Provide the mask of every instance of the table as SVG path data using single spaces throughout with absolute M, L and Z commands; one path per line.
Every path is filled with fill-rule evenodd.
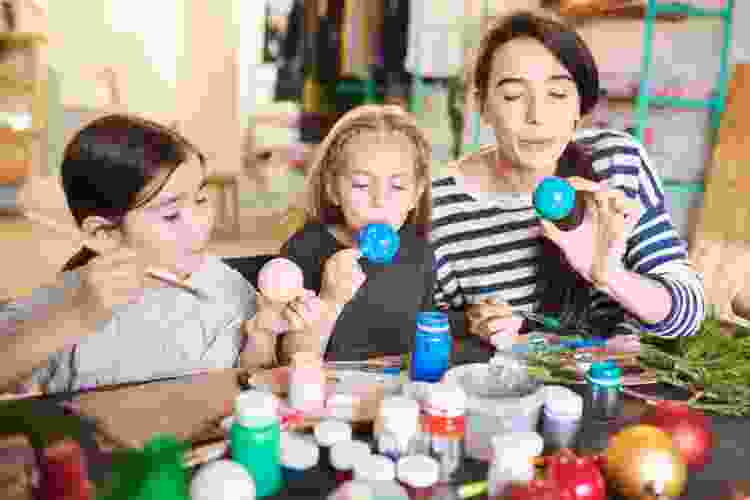
M 191 383 L 155 383 L 133 388 L 122 389 L 118 391 L 87 395 L 98 408 L 112 403 L 121 421 L 138 415 L 141 420 L 153 422 L 154 429 L 162 431 L 169 428 L 172 415 L 168 409 L 180 402 L 175 410 L 184 416 L 192 407 L 196 415 L 196 421 L 202 421 L 213 413 L 219 414 L 226 405 L 226 400 L 238 392 L 238 388 L 232 386 L 234 371 L 229 370 L 214 380 L 219 380 L 220 390 L 216 390 L 214 382 L 197 379 Z M 728 493 L 729 481 L 738 482 L 748 478 L 747 458 L 750 453 L 750 419 L 715 416 L 712 419 L 716 438 L 713 461 L 701 472 L 690 476 L 686 493 L 682 498 L 688 500 L 712 500 L 729 499 Z M 333 475 L 327 464 L 321 463 L 301 480 L 289 482 L 284 490 L 268 500 L 308 498 L 324 498 L 335 486 Z M 492 354 L 490 348 L 473 338 L 465 338 L 457 341 L 454 347 L 453 364 L 488 361 Z M 486 480 L 488 465 L 468 458 L 457 476 L 458 483 Z M 93 448 L 90 440 L 84 445 L 91 457 L 94 475 L 106 474 L 106 455 Z M 618 424 L 625 425 L 644 410 L 643 403 L 630 399 L 626 406 L 626 418 Z M 674 398 L 682 398 L 678 390 L 664 386 L 655 385 L 643 388 L 642 391 Z M 607 428 L 592 428 L 592 423 L 586 423 L 587 432 L 595 437 L 599 433 L 606 435 Z M 180 422 L 179 434 L 186 435 L 186 420 Z M 357 438 L 371 441 L 370 435 L 366 432 L 356 434 Z M 39 401 L 47 405 L 55 403 L 51 401 Z M 575 390 L 582 390 L 583 386 L 576 386 Z

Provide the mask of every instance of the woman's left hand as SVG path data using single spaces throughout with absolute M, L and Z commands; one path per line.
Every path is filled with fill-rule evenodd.
M 562 231 L 550 221 L 541 219 L 542 233 L 560 247 L 571 266 L 586 279 L 598 287 L 607 287 L 610 273 L 623 267 L 622 260 L 626 249 L 627 239 L 643 214 L 643 209 L 638 201 L 629 199 L 621 190 L 608 188 L 605 183 L 595 183 L 579 177 L 572 177 L 567 179 L 575 189 L 585 193 L 585 215 L 582 224 L 576 229 L 569 231 Z

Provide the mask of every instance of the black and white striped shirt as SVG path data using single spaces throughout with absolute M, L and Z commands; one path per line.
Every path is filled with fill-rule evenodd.
M 474 304 L 489 296 L 498 296 L 518 310 L 533 312 L 539 307 L 540 294 L 537 288 L 537 262 L 543 238 L 538 218 L 533 208 L 531 194 L 496 194 L 491 196 L 470 191 L 458 176 L 449 176 L 433 180 L 433 215 L 431 239 L 435 249 L 436 282 L 435 303 L 440 308 L 461 309 L 467 304 Z M 598 175 L 613 188 L 621 189 L 629 198 L 638 200 L 644 209 L 644 214 L 628 238 L 624 262 L 627 269 L 656 279 L 665 285 L 672 298 L 672 308 L 668 317 L 657 325 L 644 324 L 601 291 L 591 288 L 591 316 L 593 320 L 618 318 L 616 330 L 633 333 L 645 331 L 665 337 L 687 336 L 696 333 L 705 315 L 705 298 L 702 278 L 687 260 L 687 245 L 678 235 L 666 210 L 663 187 L 653 170 L 643 147 L 630 135 L 617 131 L 596 129 L 578 131 L 575 142 L 586 145 L 593 154 L 593 166 Z

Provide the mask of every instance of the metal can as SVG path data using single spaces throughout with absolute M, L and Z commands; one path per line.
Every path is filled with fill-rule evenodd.
M 439 312 L 420 312 L 417 317 L 417 329 L 411 365 L 411 377 L 412 381 L 439 382 L 449 367 L 453 343 L 447 314 Z
M 623 409 L 623 399 L 622 370 L 614 361 L 594 362 L 586 375 L 587 386 L 586 397 L 584 403 L 584 416 L 598 420 L 609 420 L 618 418 L 621 414 Z
M 440 466 L 440 480 L 447 482 L 452 481 L 462 462 L 464 454 L 464 441 L 466 429 L 466 411 L 467 397 L 462 388 L 454 384 L 439 383 L 431 387 L 428 397 L 423 418 L 423 432 L 429 444 L 429 455 L 436 459 Z

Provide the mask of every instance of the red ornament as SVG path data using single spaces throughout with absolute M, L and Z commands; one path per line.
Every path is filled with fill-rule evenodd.
M 679 450 L 680 454 L 690 470 L 696 472 L 704 468 L 706 464 L 710 462 L 714 438 L 710 418 L 700 411 L 691 409 L 686 403 L 673 401 L 660 401 L 641 419 L 641 423 L 652 425 L 670 434 L 673 440 L 675 448 Z
M 591 457 L 578 457 L 571 450 L 565 449 L 545 460 L 546 466 L 546 477 L 558 484 L 561 489 L 569 491 L 574 500 L 606 500 L 606 483 L 599 467 L 598 459 Z
M 553 480 L 534 480 L 524 484 L 519 483 L 511 485 L 502 496 L 494 500 L 576 500 L 573 495 L 568 489 L 561 489 Z

